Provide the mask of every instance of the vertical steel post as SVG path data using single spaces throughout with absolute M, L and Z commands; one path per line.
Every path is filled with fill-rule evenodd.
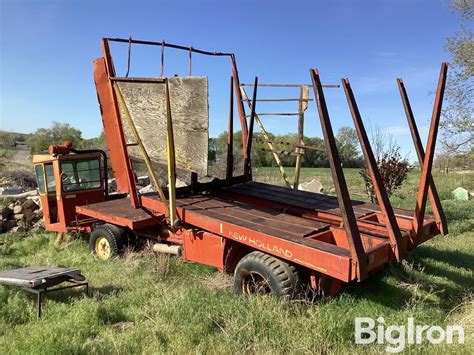
M 233 85 L 233 78 L 231 75 L 230 82 L 230 91 L 229 114 L 228 123 L 227 146 L 227 154 L 226 175 L 226 179 L 231 179 L 233 176 L 234 161 L 233 154 L 233 111 L 234 107 L 233 102 L 233 94 L 234 96 L 233 89 L 234 89 Z
M 245 110 L 240 89 L 240 83 L 235 56 L 233 54 L 231 55 L 232 73 L 234 85 L 234 90 L 236 97 L 236 102 L 240 121 L 241 125 L 242 139 L 242 150 L 245 160 L 246 145 L 247 141 L 248 129 L 246 117 Z
M 138 198 L 132 164 L 128 154 L 121 119 L 116 96 L 110 77 L 115 77 L 115 71 L 110 52 L 108 40 L 102 39 L 102 47 L 105 63 L 105 68 L 108 76 L 107 81 L 107 90 L 98 89 L 99 100 L 107 101 L 108 107 L 102 111 L 102 116 L 104 123 L 104 131 L 107 139 L 108 147 L 114 146 L 114 153 L 111 149 L 110 155 L 115 157 L 111 161 L 113 165 L 114 173 L 117 180 L 117 186 L 123 186 L 125 179 L 132 206 L 136 208 L 140 207 L 140 202 Z M 95 80 L 99 79 L 100 73 L 98 72 L 101 68 L 94 66 L 94 70 L 99 70 L 94 72 Z M 105 83 L 100 83 L 96 80 L 96 85 L 102 85 Z
M 441 66 L 437 90 L 432 115 L 431 122 L 423 165 L 415 210 L 413 224 L 413 229 L 415 236 L 412 244 L 416 245 L 423 231 L 423 224 L 425 212 L 428 187 L 428 183 L 430 179 L 434 156 L 437 135 L 438 131 L 444 93 L 446 82 L 448 65 L 445 61 Z
M 265 129 L 257 113 L 255 113 L 255 120 L 269 148 L 269 149 L 273 156 L 275 161 L 278 166 L 280 173 L 285 183 L 288 188 L 292 188 L 280 158 L 271 141 L 267 131 Z M 240 89 L 243 98 L 247 103 L 251 110 L 252 108 L 252 104 L 249 99 L 247 95 L 243 86 L 241 86 Z
M 302 86 L 300 89 L 300 95 L 298 105 L 298 114 L 299 112 L 298 120 L 298 124 L 297 145 L 303 145 L 304 125 L 304 113 L 308 106 L 309 92 L 309 86 Z M 304 154 L 305 149 L 297 146 L 296 151 L 298 154 L 296 158 L 295 171 L 293 186 L 294 189 L 298 189 L 299 182 L 301 169 L 302 158 L 302 154 Z
M 379 171 L 377 165 L 366 131 L 364 127 L 358 107 L 348 79 L 342 79 L 342 82 L 349 106 L 360 142 L 362 150 L 366 160 L 371 179 L 377 198 L 387 229 L 393 251 L 397 260 L 403 259 L 406 250 L 393 209 L 391 205 Z
M 404 84 L 402 79 L 397 79 L 397 82 L 407 119 L 417 155 L 420 167 L 422 167 L 425 159 L 425 153 L 416 123 L 408 97 Z M 432 176 L 430 174 L 428 184 L 428 196 L 438 225 L 440 229 L 441 234 L 444 235 L 448 234 L 448 229 L 446 217 L 440 201 L 439 196 Z
M 176 178 L 176 174 L 175 169 L 176 165 L 175 158 L 175 153 L 174 136 L 172 120 L 171 111 L 170 95 L 169 90 L 169 84 L 167 79 L 165 83 L 166 99 L 166 106 L 167 128 L 167 143 L 168 177 L 168 188 L 169 208 L 170 224 L 173 229 L 176 224 L 177 226 L 176 209 L 175 188 Z
M 253 132 L 255 117 L 256 99 L 257 95 L 258 81 L 258 77 L 255 77 L 255 84 L 253 94 L 251 112 L 249 127 L 246 146 L 245 156 L 244 171 L 245 180 L 248 181 L 252 180 L 251 154 L 251 148 L 252 144 Z
M 310 73 L 322 128 L 327 154 L 336 191 L 339 207 L 341 211 L 344 227 L 346 232 L 352 260 L 356 263 L 357 275 L 358 280 L 360 281 L 366 278 L 368 273 L 367 257 L 364 250 L 353 209 L 341 164 L 340 158 L 337 151 L 336 143 L 329 116 L 319 75 L 317 69 L 310 69 Z

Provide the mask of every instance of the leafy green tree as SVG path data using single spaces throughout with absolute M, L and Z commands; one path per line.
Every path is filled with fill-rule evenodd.
M 52 127 L 48 128 L 41 128 L 36 130 L 28 139 L 28 143 L 31 148 L 33 153 L 40 153 L 46 151 L 51 144 L 62 144 L 66 139 L 72 142 L 74 146 L 81 147 L 82 141 L 82 134 L 80 130 L 73 127 L 68 124 L 65 124 L 57 122 L 53 122 Z
M 443 112 L 443 119 L 441 123 L 442 136 L 441 141 L 443 149 L 443 154 L 447 157 L 449 162 L 451 157 L 460 156 L 464 156 L 463 159 L 468 160 L 472 159 L 472 155 L 474 140 L 474 34 L 472 30 L 472 21 L 474 18 L 474 1 L 470 0 L 454 0 L 451 4 L 451 8 L 460 15 L 461 23 L 461 30 L 446 40 L 446 48 L 451 54 L 452 58 L 448 80 L 446 88 L 446 107 Z M 453 159 L 452 162 L 457 161 L 460 159 Z
M 359 167 L 363 165 L 359 150 L 359 140 L 356 132 L 354 128 L 348 127 L 341 127 L 338 131 L 336 138 L 338 152 L 342 163 L 344 167 Z

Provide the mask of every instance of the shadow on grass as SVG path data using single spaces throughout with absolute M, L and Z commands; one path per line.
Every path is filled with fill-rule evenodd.
M 382 269 L 381 271 L 365 280 L 361 282 L 354 282 L 347 284 L 344 288 L 343 292 L 347 292 L 357 299 L 363 299 L 380 304 L 388 308 L 391 308 L 395 310 L 401 309 L 409 300 L 413 295 L 408 291 L 390 284 L 386 278 L 388 271 Z
M 437 298 L 429 300 L 426 298 L 424 302 L 433 302 L 438 303 L 445 309 L 450 309 L 456 305 L 459 299 L 465 291 L 474 289 L 474 279 L 468 275 L 464 275 L 455 269 L 463 269 L 467 271 L 474 269 L 474 257 L 468 253 L 442 250 L 427 246 L 421 246 L 410 255 L 405 265 L 394 263 L 388 265 L 378 273 L 359 283 L 355 282 L 349 284 L 344 287 L 344 291 L 359 299 L 365 299 L 393 309 L 400 309 L 409 303 L 416 295 L 411 291 L 436 294 Z M 389 277 L 393 277 L 397 285 L 390 284 Z M 445 267 L 434 263 L 443 263 L 449 265 Z M 414 263 L 414 267 L 410 262 Z
M 474 256 L 471 254 L 456 250 L 457 251 L 441 250 L 433 247 L 427 246 L 420 246 L 411 253 L 408 259 L 412 261 L 417 261 L 425 259 L 432 259 L 439 262 L 443 262 L 448 264 L 454 267 L 460 268 L 464 268 L 470 270 L 474 270 Z M 441 273 L 439 276 L 446 276 Z

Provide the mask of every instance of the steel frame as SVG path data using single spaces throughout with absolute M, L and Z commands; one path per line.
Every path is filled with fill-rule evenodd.
M 445 61 L 441 66 L 437 89 L 433 109 L 431 123 L 426 146 L 426 151 L 424 156 L 420 182 L 415 209 L 413 223 L 413 228 L 414 234 L 412 242 L 415 247 L 420 241 L 423 230 L 423 220 L 424 220 L 429 182 L 431 179 L 431 173 L 435 150 L 436 140 L 439 126 L 443 97 L 446 84 L 448 64 Z
M 400 77 L 397 82 L 410 130 L 420 166 L 423 166 L 425 155 L 424 149 L 421 140 L 417 126 L 403 81 Z M 437 222 L 442 235 L 448 234 L 448 229 L 446 217 L 440 201 L 440 199 L 431 173 L 428 178 L 428 196 Z
M 395 255 L 398 261 L 404 258 L 406 249 L 401 237 L 400 230 L 398 225 L 384 185 L 372 150 L 370 144 L 369 139 L 364 126 L 362 120 L 357 104 L 348 79 L 342 79 L 342 82 L 349 106 L 360 142 L 363 153 L 367 162 L 367 165 L 372 182 L 383 217 L 389 234 L 392 247 Z
M 330 166 L 340 208 L 342 212 L 343 222 L 350 248 L 352 258 L 357 265 L 358 275 L 358 281 L 366 278 L 368 273 L 367 266 L 367 259 L 357 227 L 356 220 L 343 172 L 341 163 L 336 146 L 336 141 L 334 136 L 320 79 L 317 69 L 310 69 L 310 74 L 313 84 L 313 88 L 316 99 L 321 125 L 326 146 L 327 154 Z
M 77 288 L 83 286 L 87 287 L 86 288 L 85 292 L 87 296 L 89 293 L 89 287 L 88 282 L 77 282 L 73 280 L 68 280 L 66 281 L 72 283 L 72 285 L 58 287 L 50 288 L 46 287 L 37 289 L 28 287 L 22 287 L 22 289 L 26 291 L 31 293 L 36 294 L 37 298 L 36 300 L 37 320 L 41 319 L 42 313 L 42 305 L 43 295 L 49 293 L 72 288 Z
M 415 239 L 415 245 L 436 234 L 431 228 L 434 220 L 423 217 L 426 204 L 426 191 L 431 191 L 431 169 L 446 71 L 443 66 L 425 155 L 422 160 L 423 170 L 417 201 L 417 208 L 413 220 L 392 208 L 381 179 L 353 93 L 348 80 L 343 78 L 342 83 L 377 195 L 381 212 L 373 210 L 365 215 L 356 217 L 342 169 L 323 91 L 323 87 L 339 87 L 339 85 L 322 85 L 317 69 L 311 69 L 310 74 L 327 153 L 336 190 L 337 203 L 340 213 L 292 205 L 287 201 L 275 202 L 226 190 L 225 187 L 244 186 L 252 180 L 251 157 L 253 129 L 255 120 L 262 130 L 262 126 L 255 109 L 258 101 L 282 101 L 295 99 L 257 99 L 257 87 L 262 86 L 287 87 L 301 87 L 309 84 L 258 84 L 258 79 L 252 84 L 240 84 L 234 53 L 211 52 L 164 42 L 155 42 L 121 39 L 105 38 L 102 43 L 104 58 L 98 59 L 94 66 L 96 83 L 108 144 L 115 148 L 110 150 L 112 165 L 118 174 L 117 181 L 120 191 L 129 193 L 132 207 L 142 207 L 156 222 L 157 230 L 149 232 L 149 220 L 143 220 L 148 229 L 138 230 L 137 234 L 152 235 L 159 229 L 158 239 L 174 243 L 184 243 L 187 248 L 196 248 L 185 252 L 191 261 L 196 260 L 221 268 L 226 267 L 222 254 L 233 242 L 242 247 L 260 250 L 345 282 L 356 279 L 361 282 L 369 273 L 393 258 L 403 259 L 410 236 Z M 228 126 L 226 179 L 199 184 L 196 173 L 192 175 L 192 185 L 176 189 L 176 214 L 182 223 L 176 229 L 162 224 L 167 211 L 165 198 L 157 199 L 152 195 L 137 195 L 131 166 L 126 147 L 117 104 L 117 96 L 113 89 L 114 81 L 166 82 L 166 78 L 129 78 L 130 64 L 125 77 L 116 77 L 109 46 L 110 41 L 129 43 L 129 64 L 132 44 L 140 44 L 162 46 L 162 76 L 164 63 L 164 48 L 169 47 L 189 51 L 189 70 L 191 71 L 192 53 L 230 57 L 232 74 L 230 82 L 230 92 Z M 298 241 L 278 237 L 268 232 L 277 229 L 277 220 L 266 217 L 270 226 L 266 233 L 260 228 L 257 222 L 236 216 L 240 224 L 225 218 L 233 215 L 229 209 L 217 212 L 212 202 L 202 203 L 204 214 L 192 204 L 183 205 L 184 201 L 194 195 L 207 196 L 230 201 L 240 201 L 256 208 L 255 214 L 265 214 L 264 210 L 276 212 L 280 211 L 281 218 L 286 218 L 290 215 L 301 217 L 300 223 L 326 223 L 329 229 L 310 235 L 305 235 Z M 242 145 L 245 162 L 243 175 L 234 177 L 233 144 L 233 119 L 234 101 L 237 106 L 242 132 Z M 91 205 L 86 208 L 77 207 L 77 212 L 103 219 Z M 302 93 L 297 101 L 302 108 L 311 100 Z M 252 101 L 247 96 L 243 86 L 254 86 Z M 303 145 L 300 138 L 295 146 L 297 153 L 302 149 L 314 149 Z M 251 112 L 247 123 L 243 101 L 248 103 Z M 272 153 L 276 153 L 270 140 L 265 139 Z M 171 186 L 171 191 L 163 188 L 163 193 L 173 194 L 174 190 Z M 343 248 L 330 238 L 339 238 Z M 208 260 L 202 253 L 211 253 Z M 169 168 L 171 180 L 174 174 Z M 301 123 L 301 108 L 298 115 Z

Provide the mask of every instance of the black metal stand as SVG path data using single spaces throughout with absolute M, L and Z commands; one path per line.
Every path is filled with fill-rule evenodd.
M 37 295 L 37 319 L 41 319 L 42 310 L 42 306 L 43 294 L 62 290 L 66 289 L 75 288 L 83 286 L 87 287 L 85 291 L 88 296 L 89 292 L 88 282 L 81 282 L 79 283 L 71 280 L 67 281 L 73 284 L 71 285 L 61 287 L 49 288 L 50 289 L 46 288 L 48 287 L 35 289 L 36 288 L 23 287 L 24 290 Z

